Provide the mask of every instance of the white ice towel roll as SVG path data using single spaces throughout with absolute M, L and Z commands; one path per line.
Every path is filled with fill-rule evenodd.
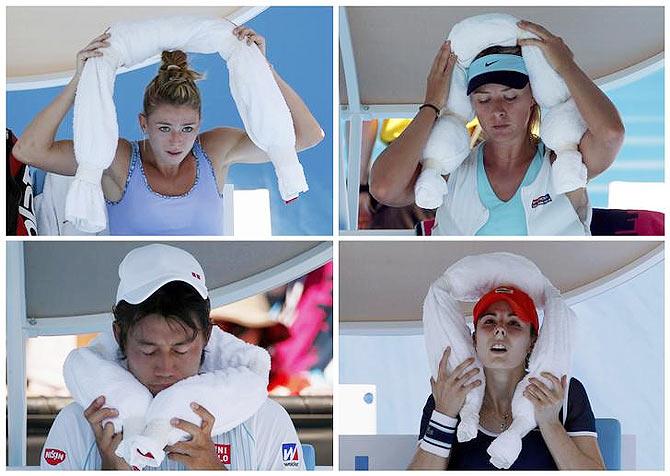
M 423 169 L 415 186 L 416 203 L 425 208 L 436 208 L 442 204 L 445 187 L 434 178 L 438 174 L 447 175 L 459 166 L 468 155 L 469 151 L 462 148 L 463 138 L 468 139 L 464 124 L 474 116 L 467 94 L 466 72 L 471 63 L 480 52 L 491 46 L 516 46 L 518 39 L 537 38 L 533 33 L 520 29 L 517 25 L 518 19 L 508 14 L 491 13 L 467 18 L 454 25 L 448 37 L 453 51 L 459 58 L 452 77 L 447 103 L 443 113 L 456 116 L 459 120 L 446 123 L 439 121 L 435 124 L 423 156 Z M 557 158 L 552 169 L 552 177 L 558 194 L 586 186 L 586 169 L 577 150 L 578 143 L 586 128 L 584 122 L 570 97 L 569 90 L 561 77 L 551 66 L 537 45 L 522 46 L 522 52 L 534 98 L 542 109 L 542 123 L 547 117 L 553 124 L 540 130 L 540 136 L 548 147 L 556 152 Z M 572 103 L 564 106 L 567 101 Z
M 123 431 L 126 437 L 140 433 L 144 427 L 144 418 L 153 398 L 149 390 L 130 374 L 127 370 L 106 347 L 100 346 L 100 338 L 89 347 L 72 350 L 65 361 L 63 370 L 65 383 L 73 398 L 82 408 L 87 409 L 100 394 L 105 397 L 104 407 L 114 408 L 118 410 L 118 416 L 104 421 L 103 425 L 110 421 L 114 424 L 115 432 Z M 107 336 L 102 338 L 107 341 Z
M 98 396 L 102 394 L 106 397 L 105 406 L 117 409 L 120 416 L 111 420 L 115 425 L 115 431 L 124 430 L 124 437 L 115 454 L 125 459 L 132 467 L 159 466 L 164 458 L 163 448 L 189 436 L 181 430 L 172 427 L 169 422 L 175 417 L 200 425 L 201 419 L 190 407 L 190 402 L 197 402 L 209 411 L 216 419 L 212 434 L 220 434 L 233 428 L 254 415 L 266 400 L 270 363 L 269 354 L 263 349 L 246 343 L 214 327 L 205 352 L 205 361 L 201 368 L 202 373 L 179 382 L 164 390 L 154 397 L 124 366 L 119 359 L 117 344 L 110 331 L 103 333 L 94 340 L 90 347 L 73 350 L 65 361 L 64 372 L 67 386 L 78 403 L 85 408 Z

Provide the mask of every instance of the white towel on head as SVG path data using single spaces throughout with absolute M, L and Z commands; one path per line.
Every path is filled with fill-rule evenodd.
M 227 62 L 231 92 L 250 139 L 270 157 L 277 173 L 280 194 L 286 202 L 308 190 L 303 169 L 298 160 L 295 148 L 295 133 L 290 112 L 267 62 L 257 47 L 238 40 L 232 33 L 235 26 L 226 19 L 186 16 L 116 23 L 110 29 L 110 47 L 103 49 L 103 56 L 91 58 L 85 64 L 77 89 L 74 108 L 74 146 L 78 169 L 66 203 L 66 218 L 82 231 L 95 232 L 104 229 L 106 225 L 105 203 L 100 184 L 103 171 L 111 165 L 118 144 L 118 128 L 113 95 L 116 69 L 121 66 L 130 67 L 159 54 L 164 50 L 180 49 L 187 52 L 218 53 Z
M 433 378 L 437 377 L 437 369 L 444 350 L 448 345 L 452 348 L 449 371 L 468 357 L 476 357 L 471 336 L 458 302 L 476 302 L 481 296 L 497 286 L 506 285 L 514 286 L 526 292 L 533 300 L 537 308 L 544 311 L 543 323 L 529 361 L 529 372 L 516 387 L 512 402 L 512 425 L 492 442 L 488 449 L 492 464 L 499 468 L 509 468 L 519 456 L 523 437 L 536 426 L 532 403 L 522 395 L 530 377 L 547 380 L 540 376 L 541 372 L 550 372 L 559 377 L 569 374 L 571 354 L 571 331 L 574 314 L 565 303 L 558 292 L 537 267 L 527 258 L 509 253 L 490 253 L 465 257 L 450 267 L 431 286 L 424 302 L 423 322 L 426 347 Z M 476 436 L 484 390 L 483 384 L 469 393 L 459 415 L 461 419 L 457 432 L 458 441 L 466 441 Z M 478 359 L 474 364 L 481 369 L 481 364 Z M 476 378 L 483 378 L 483 372 Z
M 446 189 L 433 180 L 436 173 L 447 175 L 457 168 L 468 155 L 469 150 L 463 151 L 462 144 L 470 141 L 464 124 L 475 115 L 467 95 L 466 71 L 473 60 L 483 50 L 492 46 L 515 46 L 520 38 L 538 38 L 533 34 L 516 26 L 519 19 L 507 14 L 492 13 L 467 18 L 454 25 L 449 35 L 452 50 L 459 58 L 453 74 L 446 106 L 442 112 L 458 119 L 444 123 L 440 120 L 435 124 L 423 156 L 423 168 L 415 186 L 416 203 L 425 208 L 436 208 L 442 204 Z M 564 81 L 548 62 L 538 46 L 522 46 L 522 52 L 534 98 L 542 109 L 542 123 L 547 116 L 555 126 L 541 128 L 540 135 L 543 140 L 557 155 L 552 174 L 558 194 L 586 186 L 586 170 L 576 146 L 587 127 L 570 97 L 569 91 Z M 572 105 L 563 106 L 567 102 L 572 102 Z
M 115 453 L 126 460 L 131 467 L 140 469 L 146 466 L 158 467 L 165 457 L 164 446 L 188 438 L 188 434 L 170 425 L 170 420 L 175 417 L 200 425 L 202 420 L 190 407 L 191 402 L 198 403 L 215 417 L 212 435 L 223 433 L 237 426 L 255 414 L 266 400 L 270 365 L 270 355 L 263 349 L 246 343 L 214 326 L 205 354 L 205 360 L 200 368 L 203 373 L 183 380 L 162 391 L 153 398 L 149 392 L 117 359 L 118 347 L 110 333 L 102 333 L 89 348 L 74 349 L 69 355 L 64 368 L 66 383 L 76 401 L 85 408 L 96 397 L 101 394 L 107 396 L 105 406 L 116 408 L 120 416 L 113 420 L 116 431 L 124 430 L 123 439 Z M 128 423 L 132 424 L 132 432 L 126 432 Z M 108 374 L 113 377 L 113 384 L 109 384 Z

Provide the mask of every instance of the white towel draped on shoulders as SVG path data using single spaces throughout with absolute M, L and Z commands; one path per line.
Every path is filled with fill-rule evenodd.
M 230 430 L 254 415 L 266 400 L 270 365 L 270 355 L 262 348 L 245 343 L 215 326 L 205 352 L 205 359 L 201 368 L 202 373 L 178 382 L 155 396 L 128 371 L 111 331 L 102 333 L 88 347 L 72 350 L 64 365 L 65 382 L 75 401 L 86 409 L 100 394 L 105 396 L 105 406 L 117 409 L 119 413 L 118 417 L 108 420 L 114 424 L 116 432 L 123 430 L 123 439 L 116 452 L 118 456 L 124 458 L 131 467 L 159 466 L 165 457 L 163 448 L 186 438 L 188 434 L 170 425 L 170 420 L 175 417 L 200 425 L 202 420 L 190 407 L 190 402 L 196 402 L 211 413 L 216 419 L 211 435 L 220 434 Z

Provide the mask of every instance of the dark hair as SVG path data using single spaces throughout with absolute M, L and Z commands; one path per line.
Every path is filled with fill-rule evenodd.
M 118 327 L 118 343 L 123 358 L 126 354 L 126 346 L 128 334 L 133 327 L 146 316 L 152 314 L 157 314 L 165 318 L 168 322 L 177 324 L 185 330 L 189 329 L 193 331 L 193 339 L 202 331 L 206 340 L 207 341 L 211 333 L 212 325 L 209 318 L 210 310 L 210 298 L 205 299 L 190 285 L 181 281 L 173 281 L 162 286 L 144 301 L 138 304 L 131 304 L 122 299 L 112 310 L 115 318 L 114 324 Z M 204 358 L 203 352 L 201 363 Z
M 533 107 L 528 125 L 528 134 L 533 142 L 538 143 L 540 139 L 539 136 L 539 129 L 541 118 L 541 111 L 540 106 L 536 103 Z M 494 45 L 483 50 L 478 54 L 476 55 L 474 59 L 493 54 L 508 54 L 522 56 L 522 50 L 520 46 L 506 46 Z
M 195 82 L 202 78 L 201 74 L 188 68 L 187 54 L 182 51 L 177 50 L 173 51 L 162 51 L 162 62 L 157 75 L 147 86 L 145 90 L 143 105 L 143 112 L 145 116 L 149 116 L 158 105 L 165 104 L 180 106 L 189 106 L 198 111 L 199 116 L 201 111 L 201 100 L 199 90 Z

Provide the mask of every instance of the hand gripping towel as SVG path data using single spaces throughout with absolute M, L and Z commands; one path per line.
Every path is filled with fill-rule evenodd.
M 426 347 L 433 378 L 437 378 L 437 371 L 440 360 L 447 346 L 452 348 L 449 364 L 449 371 L 469 357 L 475 357 L 475 365 L 483 370 L 481 363 L 476 356 L 470 332 L 465 322 L 465 317 L 459 306 L 458 302 L 477 302 L 483 294 L 498 286 L 512 285 L 526 292 L 533 300 L 536 306 L 543 314 L 543 323 L 529 361 L 529 373 L 518 384 L 512 400 L 512 425 L 492 442 L 488 449 L 492 464 L 499 468 L 509 468 L 517 458 L 521 450 L 521 439 L 536 426 L 532 403 L 522 395 L 531 376 L 551 384 L 539 373 L 547 371 L 559 377 L 570 373 L 572 321 L 575 317 L 573 311 L 567 306 L 557 290 L 531 261 L 524 257 L 508 253 L 490 253 L 465 257 L 447 269 L 443 275 L 432 284 L 424 301 L 423 318 Z M 458 441 L 467 441 L 475 437 L 478 430 L 479 414 L 484 394 L 484 384 L 470 391 L 460 412 L 461 421 L 457 430 Z M 483 371 L 477 376 L 485 383 Z
M 263 349 L 246 343 L 214 326 L 206 352 L 201 374 L 181 381 L 156 395 L 145 416 L 145 427 L 143 432 L 132 439 L 125 438 L 117 450 L 117 454 L 127 460 L 132 467 L 159 466 L 165 457 L 163 447 L 191 437 L 187 433 L 170 425 L 170 419 L 175 417 L 200 425 L 202 419 L 190 408 L 190 402 L 196 402 L 215 416 L 215 422 L 211 435 L 217 435 L 236 427 L 254 414 L 266 400 L 270 365 L 269 354 Z
M 103 171 L 112 164 L 118 141 L 118 127 L 113 96 L 116 69 L 121 66 L 130 67 L 159 54 L 164 50 L 180 49 L 187 52 L 206 53 L 218 53 L 226 61 L 229 71 L 230 90 L 250 139 L 270 157 L 277 175 L 280 194 L 285 201 L 290 201 L 309 189 L 295 150 L 295 133 L 290 112 L 267 62 L 257 47 L 238 40 L 232 33 L 235 25 L 225 19 L 187 16 L 115 23 L 110 29 L 110 47 L 103 49 L 103 56 L 91 58 L 85 64 L 77 89 L 74 107 L 74 146 L 78 169 L 66 202 L 66 218 L 84 232 L 98 232 L 106 227 L 105 203 L 100 183 Z
M 205 352 L 205 357 L 200 374 L 181 381 L 164 390 L 152 398 L 150 393 L 118 360 L 118 346 L 109 332 L 103 333 L 87 348 L 76 349 L 69 354 L 65 367 L 66 383 L 76 401 L 85 408 L 100 394 L 105 394 L 106 406 L 116 408 L 120 416 L 111 420 L 115 425 L 115 431 L 124 430 L 123 440 L 116 451 L 117 455 L 125 459 L 131 467 L 140 469 L 146 466 L 158 467 L 165 457 L 163 447 L 187 438 L 188 434 L 172 426 L 169 421 L 175 417 L 200 425 L 202 420 L 190 407 L 190 402 L 196 402 L 209 411 L 216 419 L 211 435 L 220 434 L 235 427 L 255 414 L 267 398 L 267 387 L 270 365 L 269 354 L 263 349 L 247 344 L 215 326 Z M 114 377 L 113 384 L 107 384 L 107 378 L 101 378 L 101 369 Z M 132 423 L 131 432 L 125 429 Z M 127 422 L 129 414 L 133 419 Z
M 465 124 L 475 115 L 467 95 L 467 69 L 478 53 L 491 46 L 515 46 L 518 39 L 537 38 L 534 34 L 517 27 L 518 19 L 510 15 L 494 13 L 470 17 L 454 25 L 448 37 L 453 51 L 458 56 L 451 82 L 446 105 L 433 128 L 423 152 L 423 166 L 415 187 L 415 202 L 423 208 L 437 208 L 442 204 L 447 188 L 436 180 L 436 176 L 449 174 L 457 168 L 468 155 L 470 149 L 463 146 L 470 143 Z M 552 180 L 556 193 L 562 194 L 585 186 L 587 177 L 586 170 L 577 146 L 586 129 L 586 125 L 570 96 L 568 89 L 560 75 L 550 65 L 538 46 L 522 46 L 522 53 L 528 73 L 533 96 L 542 109 L 542 124 L 548 119 L 552 124 L 548 127 L 541 128 L 540 135 L 545 144 L 553 150 L 557 156 L 552 169 Z

